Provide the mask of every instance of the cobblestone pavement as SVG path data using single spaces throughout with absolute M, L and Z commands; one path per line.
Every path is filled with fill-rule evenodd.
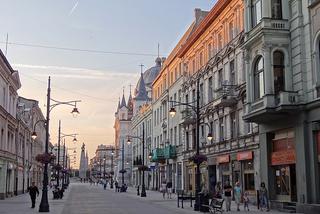
M 136 189 L 132 188 L 129 188 L 127 193 L 118 193 L 108 187 L 105 191 L 101 185 L 97 186 L 81 183 L 73 183 L 69 189 L 65 192 L 65 196 L 63 200 L 51 200 L 52 195 L 51 190 L 49 194 L 50 213 L 59 214 L 106 214 L 104 213 L 113 214 L 141 214 L 145 213 L 156 214 L 167 214 L 172 213 L 183 214 L 196 213 L 190 206 L 190 202 L 186 202 L 183 209 L 177 207 L 177 202 L 175 194 L 172 199 L 163 199 L 161 194 L 159 192 L 151 191 L 147 191 L 147 197 L 143 198 L 137 195 Z M 24 194 L 19 196 L 0 201 L 0 214 L 29 214 L 38 213 L 38 208 L 40 200 L 40 197 L 37 198 L 37 202 L 36 209 L 30 209 L 30 200 L 28 195 Z M 254 213 L 258 213 L 257 209 L 252 206 L 249 213 Z M 238 212 L 234 211 L 228 213 L 248 213 L 243 211 Z M 270 214 L 280 214 L 280 212 L 271 211 Z M 235 205 L 234 203 L 231 210 L 235 210 Z
M 39 197 L 37 197 L 36 201 L 36 205 L 34 209 L 31 208 L 31 202 L 29 194 L 25 194 L 19 195 L 15 197 L 9 198 L 4 199 L 6 200 L 0 200 L 0 214 L 31 214 L 38 213 L 40 201 L 41 201 L 41 196 L 42 192 L 40 189 L 40 193 Z M 48 190 L 49 205 L 50 213 L 53 214 L 61 214 L 65 203 L 68 197 L 69 191 L 70 188 L 66 190 L 64 194 L 64 198 L 60 200 L 53 200 L 52 197 L 52 190 Z

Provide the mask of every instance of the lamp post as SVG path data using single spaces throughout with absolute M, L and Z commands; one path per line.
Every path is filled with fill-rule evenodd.
M 46 116 L 46 133 L 45 150 L 45 154 L 47 155 L 49 154 L 48 150 L 49 144 L 49 134 L 50 114 L 51 110 L 55 107 L 59 105 L 67 105 L 72 106 L 74 107 L 72 111 L 70 112 L 75 116 L 80 113 L 79 112 L 76 106 L 77 102 L 81 102 L 80 100 L 63 102 L 58 101 L 51 98 L 51 80 L 49 76 L 48 81 L 47 95 Z M 47 190 L 48 182 L 48 164 L 47 161 L 44 165 L 43 176 L 43 183 L 42 196 L 39 208 L 39 212 L 49 212 L 48 193 L 48 188 Z M 36 137 L 36 132 L 31 135 Z M 51 101 L 55 102 L 53 103 L 55 104 L 50 104 Z
M 104 161 L 104 167 L 103 178 L 105 181 L 106 177 L 105 179 L 106 169 L 106 156 L 105 154 L 103 159 Z
M 142 187 L 140 196 L 142 197 L 146 197 L 147 195 L 146 196 L 145 181 L 145 172 L 144 174 L 145 168 L 145 157 L 144 152 L 145 154 L 144 141 L 145 141 L 144 138 L 145 129 L 144 127 L 144 123 L 142 123 L 142 137 L 134 136 L 128 136 L 128 144 L 130 144 L 131 143 L 130 138 L 134 138 L 139 139 L 142 143 L 142 164 L 143 162 L 142 171 Z
M 110 175 L 111 173 L 111 178 L 110 189 L 113 189 L 113 177 L 114 173 L 113 168 L 113 159 L 114 153 L 112 149 L 111 152 L 111 171 Z
M 196 155 L 199 156 L 200 152 L 200 136 L 199 132 L 200 124 L 200 77 L 198 74 L 196 81 L 196 90 L 197 88 L 196 95 L 196 100 L 191 102 L 184 102 L 186 103 L 174 101 L 168 101 L 173 104 L 171 108 L 170 109 L 169 114 L 173 117 L 174 117 L 176 113 L 175 106 L 181 106 L 181 105 L 189 107 L 195 112 L 196 116 Z M 194 207 L 195 212 L 200 210 L 201 203 L 202 204 L 200 199 L 199 194 L 201 190 L 200 188 L 201 182 L 200 166 L 200 162 L 199 161 L 195 164 L 197 164 L 196 175 L 196 199 Z M 210 132 L 207 137 L 210 142 L 212 139 L 212 135 Z M 196 104 L 196 106 L 193 105 Z
M 58 188 L 60 185 L 60 155 L 61 139 L 65 138 L 66 137 L 73 137 L 73 142 L 76 143 L 77 141 L 76 136 L 78 135 L 76 134 L 65 134 L 61 133 L 61 120 L 59 120 L 58 137 L 58 153 L 57 157 L 58 155 L 57 162 L 58 162 L 57 165 L 57 180 L 56 180 Z M 64 163 L 65 145 L 64 147 L 63 162 Z M 64 164 L 63 163 L 62 167 L 63 168 L 64 168 Z M 62 182 L 64 185 L 63 179 Z M 63 178 L 64 180 L 64 175 Z

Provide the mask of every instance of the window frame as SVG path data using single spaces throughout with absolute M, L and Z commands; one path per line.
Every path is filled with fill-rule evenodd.
M 261 56 L 260 56 L 255 60 L 254 67 L 253 76 L 254 76 L 253 80 L 254 92 L 254 99 L 255 101 L 261 99 L 265 94 L 265 88 L 264 65 L 264 58 Z M 260 64 L 261 61 L 262 65 L 262 68 L 259 68 Z M 263 91 L 260 90 L 263 89 Z M 260 84 L 262 83 L 263 85 Z

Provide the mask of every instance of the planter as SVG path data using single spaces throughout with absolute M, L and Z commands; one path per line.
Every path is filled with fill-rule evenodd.
M 205 155 L 201 154 L 197 155 L 195 155 L 189 158 L 189 161 L 194 163 L 196 164 L 200 164 L 206 161 L 207 161 L 207 157 Z

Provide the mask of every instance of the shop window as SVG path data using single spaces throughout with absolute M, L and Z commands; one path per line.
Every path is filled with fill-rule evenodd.
M 276 194 L 279 195 L 290 195 L 290 170 L 289 166 L 278 166 L 275 168 L 276 186 Z
M 264 61 L 262 57 L 260 56 L 255 63 L 254 70 L 254 99 L 257 100 L 263 97 L 265 92 L 264 85 Z
M 262 5 L 261 0 L 252 0 L 252 26 L 254 27 L 258 24 L 259 24 L 262 18 Z
M 282 19 L 282 5 L 281 1 L 283 0 L 272 0 L 271 2 L 272 6 L 271 4 L 272 10 L 272 18 L 277 19 Z
M 273 59 L 274 85 L 274 90 L 275 94 L 279 94 L 279 92 L 284 91 L 285 91 L 285 77 L 284 54 L 280 51 L 275 51 L 273 55 Z

